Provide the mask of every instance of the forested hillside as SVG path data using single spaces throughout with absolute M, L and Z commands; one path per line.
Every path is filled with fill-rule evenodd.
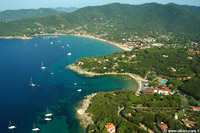
M 115 4 L 103 5 L 105 6 L 88 7 L 82 8 L 76 11 L 69 14 L 62 16 L 51 16 L 42 18 L 30 19 L 19 20 L 10 22 L 4 22 L 0 23 L 0 29 L 1 31 L 0 36 L 17 35 L 25 35 L 30 36 L 38 34 L 56 33 L 75 34 L 88 34 L 102 38 L 107 40 L 119 42 L 123 42 L 131 40 L 135 40 L 137 36 L 142 37 L 150 37 L 157 38 L 159 34 L 169 36 L 170 39 L 165 39 L 166 42 L 173 43 L 179 43 L 183 44 L 192 41 L 199 42 L 200 34 L 200 14 L 187 10 L 171 4 L 163 5 L 155 3 L 151 3 L 140 5 L 133 5 L 114 3 Z

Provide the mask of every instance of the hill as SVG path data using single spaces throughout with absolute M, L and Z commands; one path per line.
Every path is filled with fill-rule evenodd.
M 189 11 L 196 12 L 196 13 L 200 13 L 200 7 L 196 6 L 180 5 L 175 4 L 173 3 L 169 3 L 172 5 L 185 9 Z
M 41 8 L 39 9 L 29 9 L 13 10 L 8 10 L 0 12 L 0 21 L 7 21 L 14 20 L 18 19 L 31 18 L 43 17 L 53 15 L 61 15 L 65 13 L 61 11 L 57 11 L 53 9 L 47 8 Z
M 58 11 L 63 11 L 69 13 L 73 12 L 79 9 L 75 7 L 58 7 L 54 9 Z
M 123 43 L 131 41 L 140 40 L 143 38 L 148 37 L 157 38 L 157 42 L 176 43 L 186 44 L 192 40 L 193 41 L 199 42 L 200 34 L 200 14 L 172 5 L 163 5 L 155 3 L 150 3 L 139 5 L 132 5 L 115 3 L 101 6 L 89 7 L 82 8 L 69 14 L 61 16 L 52 16 L 41 18 L 31 19 L 27 19 L 6 23 L 0 23 L 1 31 L 0 36 L 11 35 L 25 35 L 29 36 L 42 33 L 54 33 L 77 34 L 87 34 L 98 37 L 108 40 Z

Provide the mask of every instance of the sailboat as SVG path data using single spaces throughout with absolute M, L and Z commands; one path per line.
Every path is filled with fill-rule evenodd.
M 66 54 L 70 56 L 71 54 L 72 53 L 68 53 Z
M 48 107 L 46 111 L 45 117 L 50 117 L 54 114 L 48 112 Z
M 35 122 L 33 125 L 32 131 L 39 131 L 40 129 L 35 127 Z
M 50 73 L 51 75 L 55 74 L 52 72 L 52 69 Z
M 10 130 L 17 128 L 16 126 L 12 126 L 11 123 L 11 121 L 9 121 L 8 129 L 12 129 Z
M 32 82 L 32 77 L 30 78 L 30 82 L 29 86 L 32 87 L 36 87 L 37 85 Z
M 46 66 L 45 68 L 42 61 L 41 64 L 41 68 L 42 70 L 46 69 Z

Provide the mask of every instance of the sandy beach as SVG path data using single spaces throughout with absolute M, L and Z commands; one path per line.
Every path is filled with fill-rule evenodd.
M 72 35 L 75 36 L 82 37 L 94 39 L 108 43 L 113 45 L 119 48 L 120 48 L 125 51 L 131 51 L 131 49 L 127 47 L 124 45 L 124 46 L 116 42 L 114 42 L 106 40 L 92 36 L 88 35 L 84 35 L 74 34 L 76 35 Z
M 92 119 L 86 111 L 91 103 L 91 99 L 97 94 L 95 93 L 92 94 L 87 96 L 85 96 L 85 97 L 81 102 L 78 108 L 76 108 L 76 115 L 77 117 L 80 121 L 80 125 L 85 128 L 87 128 L 87 126 L 94 123 Z
M 84 75 L 90 77 L 98 76 L 111 75 L 127 75 L 134 79 L 135 79 L 138 84 L 138 88 L 135 94 L 138 95 L 141 90 L 142 86 L 142 81 L 148 81 L 144 79 L 138 75 L 130 73 L 118 73 L 114 72 L 108 73 L 98 73 L 88 72 L 85 70 L 73 64 L 71 65 L 67 65 L 69 66 L 65 67 L 81 75 Z
M 21 39 L 26 40 L 34 38 L 33 37 L 19 36 L 0 36 L 1 39 Z

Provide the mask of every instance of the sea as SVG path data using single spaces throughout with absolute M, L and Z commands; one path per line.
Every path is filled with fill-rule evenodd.
M 123 51 L 122 50 L 108 43 L 82 37 L 70 36 L 40 36 L 29 40 L 13 39 L 0 39 L 0 133 L 32 133 L 33 124 L 40 129 L 39 133 L 81 133 L 85 130 L 80 126 L 79 121 L 76 117 L 76 108 L 84 97 L 89 94 L 101 91 L 109 91 L 123 89 L 128 89 L 133 90 L 133 95 L 138 87 L 138 85 L 136 81 L 127 76 L 109 76 L 91 77 L 89 78 L 66 69 L 66 66 L 71 64 L 75 61 L 82 57 L 101 56 Z M 44 120 L 46 111 L 53 114 L 50 121 Z M 29 87 L 31 76 L 32 78 L 32 82 L 38 85 L 35 87 Z M 11 130 L 7 129 L 10 123 L 18 128 Z M 41 62 L 47 69 L 41 70 Z M 80 92 L 76 91 L 79 89 L 83 90 Z M 71 52 L 71 56 L 67 54 Z

